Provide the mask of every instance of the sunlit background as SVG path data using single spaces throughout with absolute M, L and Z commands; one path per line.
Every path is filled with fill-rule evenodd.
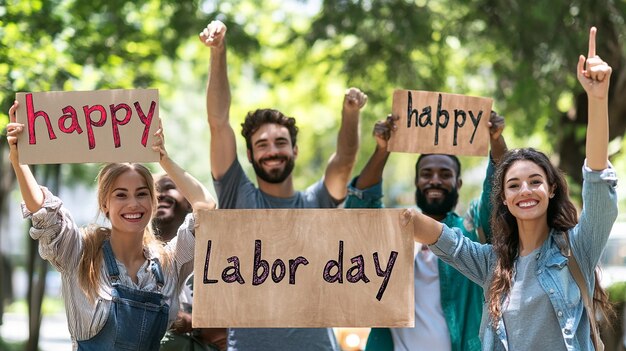
M 369 101 L 361 116 L 361 147 L 355 175 L 361 170 L 375 146 L 371 133 L 374 122 L 385 117 L 390 111 L 393 89 L 427 90 L 495 98 L 493 108 L 506 118 L 505 136 L 510 147 L 534 146 L 547 152 L 568 175 L 575 200 L 579 203 L 580 181 L 586 122 L 585 96 L 574 75 L 578 54 L 586 54 L 589 26 L 598 26 L 598 52 L 613 68 L 609 105 L 611 122 L 611 161 L 620 174 L 626 174 L 626 161 L 622 153 L 626 128 L 626 24 L 626 1 L 498 0 L 348 0 L 189 1 L 167 0 L 55 0 L 48 1 L 0 0 L 0 130 L 8 123 L 7 112 L 18 91 L 66 91 L 123 88 L 158 88 L 167 149 L 177 162 L 213 190 L 209 162 L 209 132 L 206 120 L 204 96 L 209 53 L 196 36 L 213 18 L 226 22 L 230 81 L 232 92 L 231 122 L 237 134 L 247 111 L 270 106 L 297 118 L 299 129 L 299 154 L 294 175 L 296 189 L 302 189 L 320 178 L 335 147 L 344 90 L 353 85 L 368 93 Z M 29 339 L 27 312 L 37 321 L 40 291 L 47 285 L 43 303 L 44 323 L 40 333 L 32 321 L 29 350 L 38 344 L 42 350 L 64 349 L 68 340 L 57 272 L 39 262 L 18 207 L 21 200 L 7 158 L 5 135 L 0 138 L 0 249 L 4 263 L 0 268 L 3 325 L 0 330 L 0 348 L 22 348 L 17 343 Z M 35 171 L 40 182 L 56 189 L 81 225 L 98 220 L 94 192 L 94 180 L 98 164 L 37 166 Z M 414 166 L 416 155 L 392 154 L 384 172 L 384 200 L 386 207 L 414 207 Z M 462 157 L 464 183 L 457 211 L 462 214 L 469 201 L 479 193 L 487 158 Z M 367 329 L 336 330 L 346 350 L 358 350 L 364 346 Z M 246 160 L 243 138 L 237 135 L 240 158 Z M 623 305 L 625 288 L 611 296 Z M 620 186 L 620 208 L 624 209 L 624 186 Z M 242 161 L 247 173 L 254 179 L 251 166 Z M 159 165 L 150 166 L 158 173 Z

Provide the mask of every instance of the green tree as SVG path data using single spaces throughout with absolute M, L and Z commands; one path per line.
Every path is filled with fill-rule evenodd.
M 206 183 L 211 184 L 208 156 L 209 135 L 204 110 L 204 91 L 209 55 L 196 38 L 197 32 L 216 17 L 228 25 L 229 71 L 233 93 L 231 119 L 236 132 L 248 111 L 261 107 L 273 107 L 297 118 L 300 128 L 298 165 L 295 176 L 296 187 L 302 188 L 321 176 L 329 155 L 334 150 L 344 88 L 352 85 L 363 89 L 370 98 L 363 115 L 363 144 L 356 170 L 360 171 L 375 143 L 368 137 L 374 122 L 389 113 L 393 88 L 429 90 L 495 97 L 495 109 L 507 117 L 507 137 L 555 151 L 555 159 L 570 176 L 579 177 L 586 117 L 585 98 L 574 76 L 577 54 L 585 54 L 588 26 L 598 26 L 598 52 L 613 68 L 610 104 L 611 140 L 618 140 L 626 128 L 626 97 L 625 49 L 623 45 L 625 2 L 542 0 L 532 2 L 492 0 L 378 0 L 326 0 L 316 9 L 317 1 L 241 0 L 226 1 L 124 0 L 0 0 L 0 76 L 0 129 L 9 121 L 6 113 L 17 91 L 80 90 L 157 87 L 160 93 L 163 120 L 169 151 L 178 161 Z M 412 203 L 412 182 L 414 155 L 393 155 L 385 171 L 386 193 L 410 194 L 399 202 Z M 70 183 L 80 179 L 94 180 L 96 165 L 62 166 L 58 173 L 42 165 L 37 174 L 61 174 L 54 182 Z M 6 139 L 0 136 L 0 216 L 14 183 L 7 159 Z M 245 159 L 244 139 L 238 139 L 240 158 Z M 464 164 L 472 166 L 481 161 L 474 158 Z
M 508 133 L 512 130 L 515 137 L 540 139 L 542 148 L 555 153 L 554 161 L 577 182 L 581 182 L 580 166 L 584 157 L 584 133 L 587 117 L 586 96 L 576 80 L 575 72 L 578 54 L 586 54 L 589 27 L 595 25 L 598 29 L 598 52 L 613 68 L 609 103 L 611 139 L 619 142 L 626 129 L 626 72 L 624 68 L 626 49 L 624 45 L 626 3 L 622 1 L 559 1 L 543 0 L 530 3 L 521 1 L 482 0 L 476 1 L 454 0 L 422 1 L 388 0 L 375 1 L 349 0 L 330 1 L 326 0 L 307 37 L 310 46 L 324 40 L 342 48 L 324 58 L 341 62 L 345 73 L 354 80 L 382 93 L 381 99 L 389 95 L 390 86 L 483 95 L 496 97 L 496 110 L 507 117 Z
M 159 77 L 155 64 L 159 58 L 175 59 L 182 40 L 190 37 L 213 16 L 201 11 L 198 1 L 150 0 L 131 1 L 109 0 L 105 1 L 55 0 L 0 1 L 0 73 L 4 78 L 0 84 L 0 128 L 4 129 L 8 119 L 6 112 L 13 101 L 17 91 L 85 90 L 115 88 L 142 88 L 155 84 Z M 40 308 L 44 289 L 45 269 L 39 268 L 37 250 L 31 249 L 29 253 L 29 335 L 28 350 L 35 350 L 39 339 Z M 13 174 L 8 163 L 6 138 L 4 134 L 0 139 L 0 167 L 2 174 L 0 185 L 0 213 L 4 213 L 9 192 L 14 186 Z M 51 175 L 42 184 L 60 184 L 60 174 L 68 175 L 64 182 L 74 181 L 88 170 L 92 180 L 94 167 L 72 166 L 68 172 L 61 171 L 60 165 L 38 166 L 39 174 Z M 235 49 L 254 46 L 254 40 L 238 39 L 238 35 L 246 35 L 235 30 L 232 34 Z M 39 272 L 38 283 L 35 276 Z M 36 246 L 31 242 L 31 248 Z

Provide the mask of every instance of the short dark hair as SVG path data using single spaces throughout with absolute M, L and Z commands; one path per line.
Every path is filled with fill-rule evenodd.
M 296 144 L 298 129 L 295 118 L 286 116 L 280 111 L 272 109 L 258 109 L 248 113 L 242 126 L 242 134 L 246 141 L 247 150 L 252 150 L 251 137 L 262 125 L 270 123 L 280 125 L 285 127 L 288 129 L 291 139 L 292 146 L 293 148 Z
M 417 179 L 419 172 L 419 164 L 422 159 L 429 156 L 438 155 L 446 156 L 452 159 L 455 164 L 457 168 L 457 172 L 456 176 L 457 180 L 461 175 L 461 164 L 459 160 L 455 155 L 445 154 L 434 154 L 430 153 L 432 154 L 420 154 L 420 155 L 417 160 L 415 165 L 415 169 L 416 179 Z

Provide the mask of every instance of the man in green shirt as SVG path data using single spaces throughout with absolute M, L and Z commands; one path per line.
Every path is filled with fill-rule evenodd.
M 425 246 L 416 243 L 415 261 L 415 328 L 373 328 L 368 339 L 366 350 L 414 350 L 481 350 L 479 332 L 483 299 L 482 289 L 451 267 L 441 261 Z M 472 202 L 464 219 L 454 212 L 458 199 L 458 191 L 462 186 L 460 161 L 454 155 L 426 154 L 420 156 L 416 164 L 416 203 L 423 213 L 452 227 L 461 228 L 466 236 L 473 240 L 485 242 L 490 236 L 489 224 L 491 181 L 495 164 L 506 151 L 506 145 L 501 134 L 504 127 L 504 119 L 492 111 L 489 122 L 491 155 L 480 199 Z M 384 121 L 377 122 L 374 131 L 377 144 L 375 151 L 359 176 L 350 183 L 348 197 L 345 204 L 345 208 L 382 208 L 382 173 L 388 158 L 387 143 L 390 135 L 395 128 L 395 119 L 390 116 Z

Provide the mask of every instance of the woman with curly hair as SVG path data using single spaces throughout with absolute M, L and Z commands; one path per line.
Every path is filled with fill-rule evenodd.
M 569 198 L 567 184 L 561 172 L 552 165 L 545 154 L 530 148 L 512 150 L 506 153 L 498 167 L 494 181 L 492 223 L 493 245 L 483 245 L 470 241 L 455 229 L 451 229 L 411 209 L 405 211 L 400 219 L 403 225 L 412 224 L 415 240 L 427 244 L 440 258 L 483 287 L 485 298 L 480 336 L 483 350 L 594 350 L 589 321 L 585 308 L 584 299 L 568 260 L 570 250 L 584 278 L 584 287 L 588 296 L 601 297 L 600 307 L 608 306 L 605 295 L 596 281 L 594 271 L 617 216 L 616 175 L 608 160 L 608 93 L 611 67 L 595 53 L 596 27 L 590 29 L 588 58 L 580 55 L 577 68 L 578 79 L 587 94 L 589 113 L 586 146 L 586 161 L 583 167 L 583 208 L 579 219 L 575 207 Z

